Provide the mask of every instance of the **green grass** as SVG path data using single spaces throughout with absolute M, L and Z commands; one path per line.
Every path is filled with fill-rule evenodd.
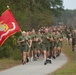
M 18 65 L 21 64 L 21 60 L 17 60 L 9 59 L 0 59 L 0 71 L 13 67 Z
M 67 45 L 65 40 L 63 43 L 63 45 L 62 52 L 67 56 L 68 60 L 68 62 L 63 66 L 59 69 L 51 74 L 48 75 L 76 75 L 76 52 L 72 52 L 72 50 L 71 45 Z

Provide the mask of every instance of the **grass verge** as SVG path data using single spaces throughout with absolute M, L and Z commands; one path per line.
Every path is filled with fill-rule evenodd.
M 0 71 L 11 68 L 20 64 L 21 64 L 21 60 L 17 60 L 9 59 L 0 59 Z

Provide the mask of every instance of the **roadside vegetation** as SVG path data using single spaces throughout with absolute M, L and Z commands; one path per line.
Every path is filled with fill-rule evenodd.
M 63 48 L 62 52 L 67 56 L 68 60 L 68 62 L 56 71 L 51 74 L 48 75 L 76 75 L 76 52 L 72 52 L 71 45 L 68 45 L 65 40 L 63 43 Z

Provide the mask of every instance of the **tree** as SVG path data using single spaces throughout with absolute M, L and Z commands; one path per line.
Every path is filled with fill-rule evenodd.
M 63 11 L 63 1 L 61 0 L 51 0 L 51 9 L 56 17 L 61 16 L 61 14 Z
M 70 10 L 66 9 L 66 11 L 65 9 L 61 17 L 63 22 L 64 22 L 65 25 L 74 25 L 75 27 L 76 21 L 76 10 Z

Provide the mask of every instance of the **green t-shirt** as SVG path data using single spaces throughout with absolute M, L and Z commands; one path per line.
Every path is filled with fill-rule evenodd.
M 20 41 L 25 40 L 25 36 L 20 36 L 18 39 L 18 41 Z M 26 44 L 26 42 L 24 41 L 22 42 L 20 42 L 20 46 L 25 46 Z
M 60 42 L 59 39 L 63 38 L 61 34 L 55 34 L 54 37 L 54 39 L 57 43 Z
M 36 34 L 31 34 L 31 39 L 33 40 L 38 36 Z
M 43 43 L 46 43 L 44 44 L 50 43 L 50 41 L 47 37 L 51 38 L 49 37 L 51 37 L 50 33 L 44 33 L 42 36 Z

